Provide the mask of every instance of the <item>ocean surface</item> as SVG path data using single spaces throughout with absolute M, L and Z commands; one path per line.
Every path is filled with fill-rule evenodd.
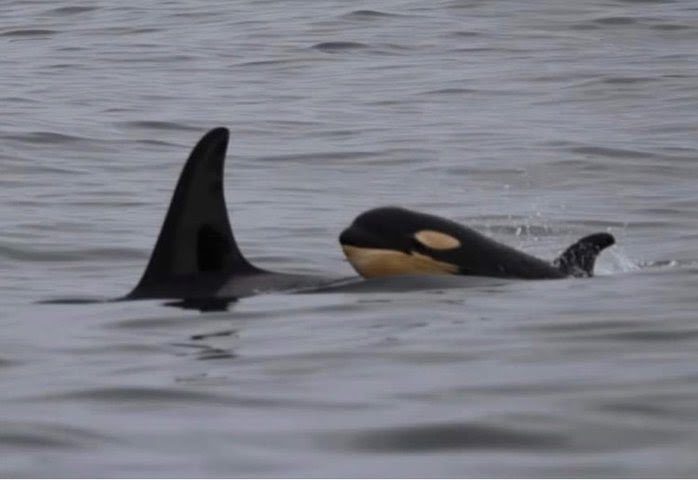
M 698 476 L 698 4 L 690 0 L 493 1 L 128 1 L 5 0 L 0 15 L 0 477 L 312 476 L 539 476 Z M 363 210 L 384 205 L 400 205 L 451 218 L 514 247 L 551 260 L 580 236 L 599 231 L 612 232 L 618 244 L 600 256 L 595 279 L 477 282 L 467 288 L 262 295 L 241 300 L 223 312 L 199 313 L 150 301 L 62 305 L 38 303 L 63 297 L 112 298 L 127 294 L 143 273 L 184 160 L 199 136 L 217 125 L 232 130 L 224 183 L 229 212 L 240 247 L 255 264 L 276 271 L 352 276 L 336 237 Z

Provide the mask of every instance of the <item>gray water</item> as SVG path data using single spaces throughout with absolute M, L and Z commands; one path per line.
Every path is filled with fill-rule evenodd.
M 0 476 L 698 476 L 698 397 L 698 5 L 692 1 L 325 1 L 4 1 L 0 13 Z M 178 175 L 190 148 L 207 129 L 221 125 L 232 129 L 226 174 L 226 199 L 240 247 L 255 264 L 277 271 L 352 275 L 335 239 L 362 210 L 391 203 L 448 217 L 528 252 L 550 259 L 583 234 L 611 231 L 619 244 L 601 255 L 595 279 L 489 282 L 467 288 L 293 295 L 280 293 L 244 299 L 225 312 L 200 314 L 149 301 L 78 305 L 46 305 L 38 301 L 69 296 L 113 299 L 133 287 L 145 267 Z

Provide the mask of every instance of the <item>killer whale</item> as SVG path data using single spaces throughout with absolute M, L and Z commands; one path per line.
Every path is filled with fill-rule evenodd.
M 607 232 L 596 233 L 582 238 L 569 247 L 553 262 L 545 261 L 495 241 L 467 227 L 440 217 L 397 207 L 382 207 L 363 212 L 340 235 L 339 240 L 347 258 L 357 272 L 365 278 L 422 274 L 443 274 L 505 278 L 536 279 L 550 279 L 570 277 L 589 277 L 593 275 L 595 260 L 601 251 L 615 243 L 614 237 Z
M 224 164 L 229 140 L 229 130 L 220 126 L 211 130 L 202 137 L 192 150 L 180 175 L 159 235 L 147 266 L 135 288 L 122 299 L 127 300 L 150 299 L 173 299 L 182 300 L 181 306 L 204 307 L 208 305 L 214 308 L 219 304 L 268 291 L 291 290 L 307 288 L 328 283 L 330 279 L 320 276 L 291 274 L 272 272 L 255 266 L 243 256 L 233 234 L 225 203 L 223 183 Z
M 339 236 L 340 243 L 349 261 L 363 277 L 333 277 L 274 272 L 257 267 L 244 257 L 234 237 L 225 202 L 223 183 L 224 164 L 229 140 L 229 131 L 221 126 L 207 132 L 193 148 L 182 170 L 149 261 L 138 283 L 127 295 L 112 299 L 67 298 L 40 302 L 72 304 L 151 299 L 169 300 L 169 305 L 202 310 L 222 310 L 237 299 L 263 293 L 280 291 L 306 293 L 335 292 L 396 292 L 438 288 L 461 288 L 481 284 L 470 280 L 475 276 L 498 278 L 562 278 L 568 276 L 591 276 L 598 252 L 615 243 L 611 234 L 599 233 L 580 239 L 551 264 L 496 242 L 466 227 L 442 218 L 397 207 L 384 207 L 362 213 Z M 401 278 L 382 278 L 397 275 Z

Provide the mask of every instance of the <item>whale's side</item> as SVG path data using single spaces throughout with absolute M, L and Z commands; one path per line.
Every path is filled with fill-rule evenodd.
M 230 132 L 225 128 L 215 128 L 204 135 L 193 149 L 181 173 L 162 227 L 148 264 L 138 284 L 124 299 L 180 299 L 196 304 L 206 300 L 219 299 L 234 299 L 272 290 L 286 290 L 306 287 L 323 282 L 323 277 L 277 273 L 256 267 L 243 256 L 234 237 L 227 211 L 224 195 L 224 165 Z
M 568 248 L 559 258 L 552 262 L 545 261 L 500 243 L 458 223 L 436 216 L 397 207 L 383 207 L 367 211 L 358 216 L 349 227 L 341 233 L 339 240 L 348 259 L 357 272 L 366 278 L 422 274 L 426 275 L 445 274 L 504 278 L 545 279 L 592 276 L 596 258 L 601 251 L 615 242 L 613 236 L 604 232 L 585 237 Z

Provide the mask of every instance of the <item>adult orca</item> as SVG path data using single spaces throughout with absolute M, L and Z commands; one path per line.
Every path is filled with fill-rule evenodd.
M 234 238 L 225 203 L 223 183 L 224 164 L 229 138 L 229 131 L 223 127 L 213 129 L 204 135 L 193 149 L 180 176 L 161 230 L 148 264 L 139 282 L 123 300 L 150 299 L 179 299 L 182 306 L 217 308 L 217 304 L 267 291 L 294 290 L 327 284 L 331 279 L 319 276 L 287 274 L 268 271 L 252 265 L 242 254 Z
M 569 247 L 553 262 L 547 262 L 497 242 L 467 227 L 440 217 L 397 207 L 383 207 L 367 211 L 359 215 L 348 228 L 340 234 L 339 240 L 347 258 L 356 271 L 365 278 L 422 274 L 444 274 L 506 278 L 537 279 L 549 279 L 569 277 L 592 277 L 596 258 L 601 251 L 615 243 L 614 237 L 608 233 L 597 233 L 584 237 Z

